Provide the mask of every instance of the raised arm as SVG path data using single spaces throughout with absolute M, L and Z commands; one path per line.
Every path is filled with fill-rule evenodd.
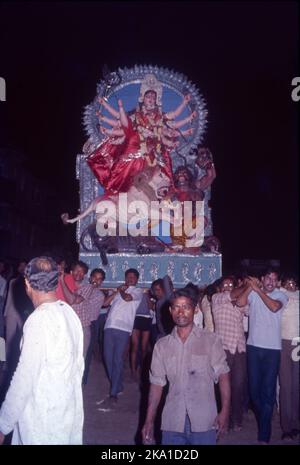
M 236 305 L 239 307 L 243 307 L 247 305 L 248 301 L 248 297 L 250 293 L 252 290 L 252 288 L 248 282 L 247 280 L 244 287 L 243 285 L 242 292 L 241 291 L 240 293 L 238 289 L 236 289 L 237 293 L 237 295 L 233 294 L 232 299 L 233 300 L 237 299 L 236 300 Z
M 162 133 L 162 140 L 164 136 L 171 138 L 176 138 L 183 135 L 191 135 L 195 129 L 191 128 L 181 131 L 179 131 L 175 129 L 169 128 L 163 128 Z
M 64 275 L 62 274 L 60 278 L 61 285 L 65 296 L 67 301 L 70 305 L 77 304 L 81 303 L 84 299 L 85 300 L 82 296 L 71 291 L 66 284 L 64 280 Z M 91 290 L 92 292 L 92 287 Z
M 282 308 L 283 304 L 281 301 L 273 299 L 270 297 L 261 289 L 260 288 L 258 284 L 258 280 L 256 278 L 250 277 L 248 280 L 254 292 L 256 292 L 260 297 L 269 310 L 274 313 L 278 312 L 281 308 Z
M 102 306 L 105 307 L 109 306 L 110 305 L 112 301 L 115 297 L 117 295 L 118 291 L 117 289 L 114 289 L 112 293 L 112 294 L 109 295 L 105 298 Z
M 174 140 L 174 138 L 172 139 L 170 139 L 164 136 L 164 135 L 162 132 L 161 139 L 162 142 L 167 148 L 171 149 L 175 149 L 174 148 L 179 145 L 179 141 Z
M 97 114 L 99 115 L 99 121 L 101 121 L 105 122 L 115 128 L 116 128 L 120 127 L 120 121 L 118 120 L 109 118 L 101 114 Z
M 230 297 L 232 304 L 232 305 L 236 306 L 236 307 L 241 313 L 246 314 L 248 309 L 248 306 L 245 306 L 237 305 L 237 301 L 240 295 L 241 297 L 242 293 L 246 291 L 246 289 L 248 286 L 247 284 L 243 284 L 243 285 L 237 288 L 234 288 L 230 293 Z
M 242 285 L 231 290 L 230 293 L 230 297 L 231 301 L 236 301 L 246 290 L 249 286 L 248 282 L 244 281 Z
M 181 114 L 183 110 L 191 99 L 191 95 L 189 94 L 187 94 L 183 99 L 180 105 L 173 111 L 166 113 L 166 118 L 172 120 L 174 119 Z
M 127 285 L 123 285 L 119 287 L 117 289 L 120 294 L 121 298 L 127 302 L 129 302 L 133 300 L 132 294 L 126 293 L 126 289 L 127 291 L 128 287 Z
M 118 100 L 119 109 L 120 119 L 121 125 L 126 128 L 129 126 L 128 118 L 123 106 L 122 100 Z
M 118 111 L 117 111 L 110 105 L 108 103 L 105 99 L 101 97 L 101 98 L 98 99 L 99 103 L 115 118 L 118 119 L 120 116 Z
M 190 128 L 182 131 L 180 131 L 180 135 L 183 136 L 188 136 L 193 134 L 194 130 L 194 128 Z
M 168 275 L 165 275 L 163 279 L 163 284 L 165 292 L 165 295 L 167 299 L 169 299 L 174 291 L 173 284 L 172 280 L 171 279 Z
M 197 188 L 203 191 L 207 189 L 212 183 L 216 177 L 216 171 L 213 163 L 212 163 L 209 168 L 206 169 L 206 173 L 199 179 L 195 181 L 197 182 L 195 184 Z
M 185 125 L 189 123 L 196 117 L 197 113 L 195 110 L 194 112 L 189 115 L 189 116 L 178 121 L 171 121 L 167 124 L 172 128 L 173 128 L 177 129 L 180 128 Z
M 100 126 L 100 130 L 103 135 L 107 135 L 111 137 L 118 136 L 116 137 L 120 137 L 124 136 L 124 132 L 123 130 L 119 128 L 114 128 L 110 129 L 103 127 L 105 126 Z

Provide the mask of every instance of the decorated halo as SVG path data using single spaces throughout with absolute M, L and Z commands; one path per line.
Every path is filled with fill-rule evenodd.
M 190 94 L 191 98 L 186 107 L 182 115 L 175 119 L 178 120 L 196 111 L 197 115 L 188 126 L 194 129 L 192 135 L 180 137 L 179 146 L 171 152 L 174 169 L 186 162 L 192 164 L 195 158 L 195 149 L 202 142 L 207 123 L 207 115 L 206 104 L 202 96 L 196 86 L 187 79 L 184 75 L 168 69 L 150 65 L 136 65 L 132 68 L 125 68 L 111 73 L 107 73 L 104 77 L 97 85 L 97 93 L 93 102 L 85 107 L 83 120 L 84 126 L 89 138 L 91 145 L 95 147 L 101 142 L 104 136 L 99 132 L 99 121 L 97 113 L 101 110 L 99 101 L 99 97 L 103 97 L 113 105 L 117 109 L 117 101 L 120 97 L 123 101 L 125 110 L 128 111 L 133 110 L 136 106 L 140 96 L 141 84 L 147 74 L 153 74 L 162 85 L 163 89 L 162 102 L 162 112 L 174 110 L 182 100 L 185 95 Z

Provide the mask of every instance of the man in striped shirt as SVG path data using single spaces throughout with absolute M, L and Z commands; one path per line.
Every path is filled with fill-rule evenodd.
M 88 284 L 83 284 L 74 292 L 71 291 L 66 284 L 62 275 L 60 280 L 63 291 L 68 303 L 71 305 L 81 322 L 83 330 L 83 356 L 86 361 L 87 352 L 91 341 L 91 322 L 95 313 L 98 312 L 102 305 L 104 300 L 104 294 L 99 289 L 102 283 L 104 275 L 103 276 L 102 270 L 96 269 L 91 272 L 90 281 Z M 87 376 L 85 376 L 83 381 L 85 385 L 87 380 Z
M 245 311 L 245 307 L 240 308 L 235 305 L 236 292 L 243 292 L 234 289 L 235 285 L 235 281 L 233 277 L 224 277 L 221 282 L 220 291 L 212 296 L 212 311 L 214 320 L 215 332 L 221 337 L 227 360 L 230 370 L 231 392 L 231 412 L 230 425 L 234 431 L 238 431 L 242 428 L 243 406 L 243 399 L 246 374 L 246 344 L 243 323 L 243 318 Z

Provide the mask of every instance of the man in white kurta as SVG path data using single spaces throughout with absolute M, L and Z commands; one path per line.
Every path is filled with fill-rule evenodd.
M 82 444 L 83 413 L 82 390 L 81 385 L 84 365 L 83 356 L 83 336 L 81 324 L 78 317 L 69 305 L 56 299 L 55 290 L 58 280 L 58 274 L 56 264 L 50 259 L 46 257 L 39 257 L 30 262 L 25 272 L 27 291 L 34 304 L 35 309 L 24 324 L 21 354 L 19 362 L 0 412 L 0 445 L 4 435 L 8 434 L 13 430 L 12 444 L 26 445 L 75 444 Z

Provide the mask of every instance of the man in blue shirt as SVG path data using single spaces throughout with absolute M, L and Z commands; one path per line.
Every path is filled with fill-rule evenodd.
M 268 444 L 270 440 L 271 430 L 272 415 L 276 397 L 276 382 L 279 371 L 280 362 L 281 340 L 281 323 L 282 311 L 288 302 L 288 298 L 284 293 L 277 289 L 279 274 L 278 270 L 269 268 L 263 274 L 260 281 L 256 278 L 252 277 L 246 278 L 243 292 L 239 296 L 236 302 L 238 306 L 249 305 L 249 333 L 247 343 L 247 360 L 248 366 L 249 388 L 250 394 L 258 424 L 258 440 L 260 444 Z

